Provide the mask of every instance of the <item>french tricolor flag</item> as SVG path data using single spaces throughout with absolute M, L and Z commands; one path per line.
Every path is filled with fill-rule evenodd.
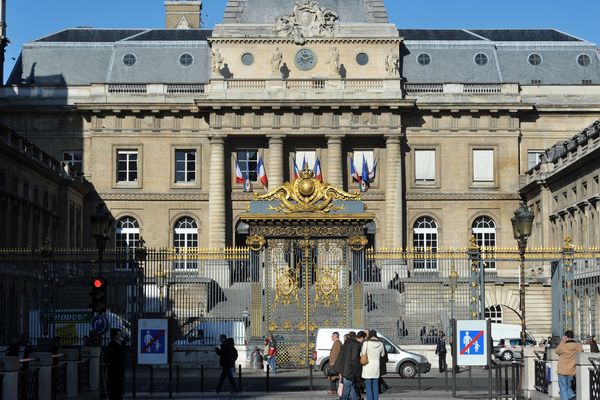
M 354 183 L 355 182 L 360 183 L 361 181 L 361 177 L 358 173 L 355 167 L 353 157 L 350 157 L 350 161 L 351 175 Z
M 293 179 L 296 180 L 299 178 L 299 171 L 298 167 L 296 163 L 296 162 L 295 158 L 293 161 L 294 167 L 293 175 Z
M 320 161 L 317 157 L 313 170 L 315 180 L 316 179 L 322 182 L 323 181 L 321 169 L 320 165 Z
M 235 183 L 238 184 L 244 184 L 245 182 L 242 172 L 239 166 L 239 164 L 236 160 L 236 172 Z
M 268 180 L 262 157 L 259 157 L 258 163 L 256 168 L 257 180 L 260 181 L 265 188 L 268 188 Z

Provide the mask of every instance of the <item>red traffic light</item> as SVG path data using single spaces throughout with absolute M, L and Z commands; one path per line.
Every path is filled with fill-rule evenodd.
M 94 288 L 98 288 L 99 289 L 103 287 L 105 283 L 104 280 L 97 278 L 95 279 L 93 279 L 92 284 Z

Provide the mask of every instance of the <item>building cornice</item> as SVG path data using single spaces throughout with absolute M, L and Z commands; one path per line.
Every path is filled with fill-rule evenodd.
M 426 193 L 408 192 L 405 198 L 409 201 L 444 201 L 467 200 L 520 200 L 520 195 L 516 192 L 508 192 L 494 193 L 490 192 L 474 193 L 454 193 L 450 192 L 430 193 Z
M 208 193 L 151 193 L 129 192 L 113 192 L 109 193 L 99 193 L 100 199 L 107 201 L 208 201 Z

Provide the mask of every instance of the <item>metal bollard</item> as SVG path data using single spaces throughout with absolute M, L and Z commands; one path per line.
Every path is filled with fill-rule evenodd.
M 422 389 L 421 375 L 420 366 L 417 365 L 418 377 L 418 390 L 421 391 Z
M 153 367 L 154 366 L 150 365 L 150 393 L 153 394 L 154 392 L 154 376 Z
M 239 381 L 238 388 L 239 392 L 242 392 L 242 367 L 241 363 L 238 367 L 238 383 Z
M 203 393 L 204 391 L 204 365 L 201 365 L 200 382 L 200 392 Z
M 180 365 L 177 365 L 176 368 L 176 391 L 179 395 L 180 391 Z
M 472 367 L 469 367 L 468 373 L 469 381 L 470 382 L 472 382 Z M 473 385 L 471 384 L 468 385 L 469 389 L 469 392 L 472 392 L 472 389 Z
M 446 364 L 445 373 L 445 390 L 447 393 L 449 389 L 448 372 L 448 367 Z
M 311 364 L 309 362 L 309 391 L 312 392 L 313 390 L 313 368 Z

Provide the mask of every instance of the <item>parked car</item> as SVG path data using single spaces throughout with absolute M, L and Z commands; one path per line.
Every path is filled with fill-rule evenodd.
M 522 326 L 519 324 L 491 323 L 491 328 L 493 344 L 494 346 L 498 345 L 500 340 L 506 338 L 520 338 Z M 534 338 L 526 330 L 526 338 L 534 340 Z
M 378 337 L 383 343 L 388 354 L 388 359 L 387 368 L 388 372 L 395 372 L 404 378 L 411 378 L 417 375 L 419 368 L 421 373 L 426 373 L 430 371 L 431 366 L 426 357 L 419 354 L 403 350 L 389 339 L 385 336 L 378 333 Z M 352 331 L 358 332 L 363 329 L 339 328 L 319 328 L 316 334 L 314 358 L 315 360 L 315 369 L 324 372 L 329 364 L 329 357 L 331 348 L 333 344 L 331 338 L 333 332 L 339 332 L 342 344 L 344 340 L 344 335 Z
M 521 359 L 521 346 L 522 340 L 519 338 L 503 338 L 505 339 L 500 339 L 498 345 L 494 346 L 494 350 L 493 353 L 495 357 L 503 361 L 511 361 L 514 359 Z M 532 347 L 537 345 L 537 343 L 534 339 L 527 338 L 525 344 L 526 347 Z

